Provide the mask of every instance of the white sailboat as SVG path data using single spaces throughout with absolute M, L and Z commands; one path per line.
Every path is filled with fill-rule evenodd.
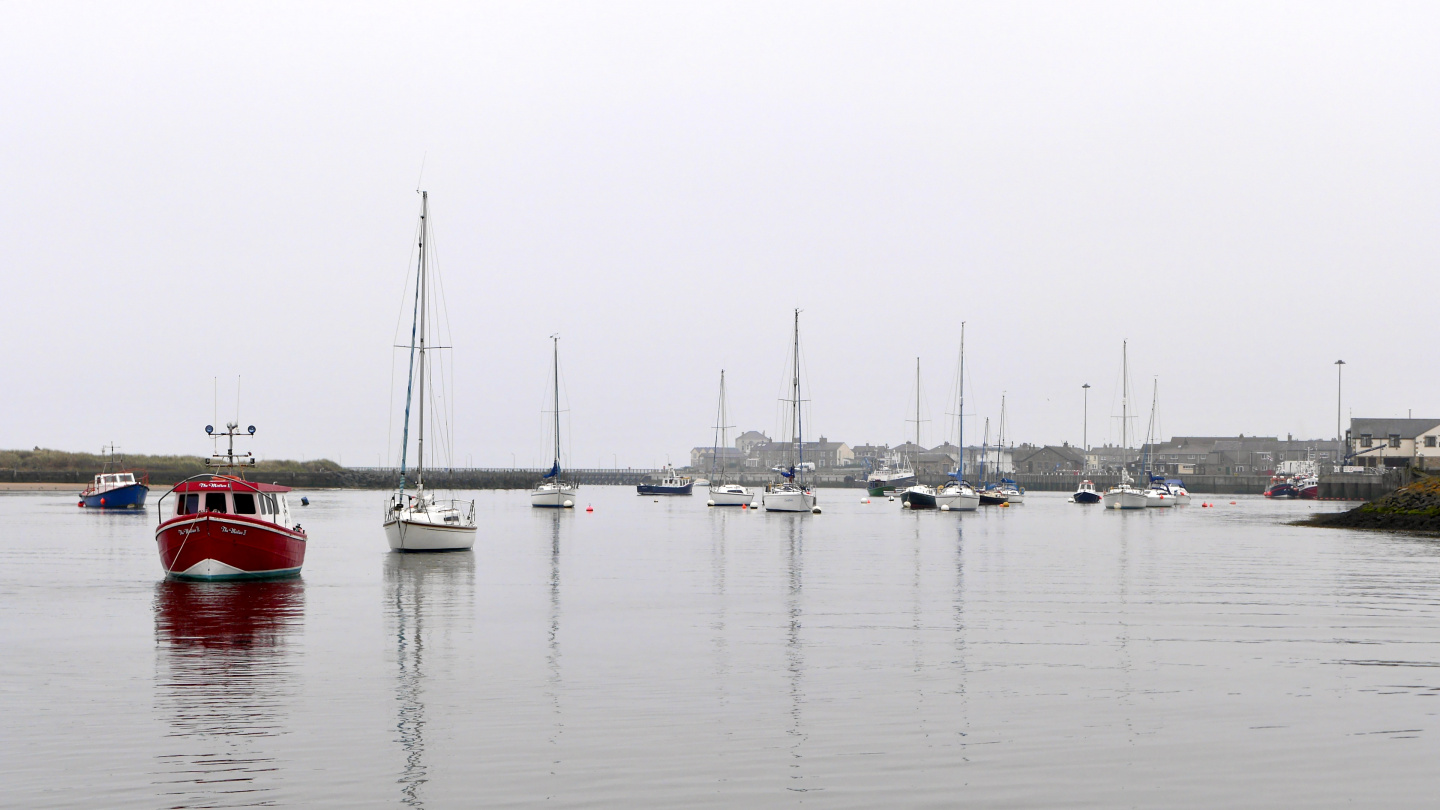
M 427 347 L 429 271 L 427 255 L 428 219 L 428 192 L 422 192 L 422 203 L 418 266 L 410 348 L 411 356 L 402 439 L 401 468 L 398 489 L 386 505 L 383 525 L 390 548 L 397 551 L 449 551 L 473 548 L 477 532 L 475 502 L 438 498 L 425 487 L 425 415 L 431 399 L 426 377 L 428 352 L 437 347 Z M 415 492 L 407 493 L 407 459 L 411 407 L 415 397 L 417 380 L 419 390 L 417 436 L 417 455 L 415 469 Z
M 1124 466 L 1125 452 L 1128 448 L 1128 427 L 1129 423 L 1128 406 L 1128 342 L 1122 342 L 1122 390 L 1121 451 L 1122 464 L 1120 484 L 1111 487 L 1106 491 L 1103 501 L 1106 509 L 1115 510 L 1126 510 L 1145 509 L 1147 505 L 1146 496 L 1142 491 L 1132 486 L 1133 482 Z
M 817 500 L 810 487 L 804 483 L 805 465 L 803 458 L 803 426 L 800 389 L 800 375 L 799 334 L 798 323 L 799 309 L 795 309 L 794 319 L 793 368 L 791 391 L 791 402 L 792 462 L 788 471 L 782 471 L 783 482 L 770 486 L 761 498 L 765 511 L 796 512 L 803 513 L 817 511 Z
M 709 494 L 708 504 L 712 506 L 742 506 L 751 503 L 754 497 L 749 488 L 735 483 L 727 482 L 728 472 L 719 457 L 721 448 L 728 447 L 728 427 L 726 418 L 725 371 L 721 369 L 720 386 L 717 410 L 717 420 L 716 431 L 712 453 L 711 481 L 707 482 Z
M 550 508 L 573 508 L 579 485 L 562 481 L 559 391 L 558 360 L 558 335 L 552 335 L 553 351 L 553 436 L 554 450 L 552 468 L 543 477 L 531 494 L 531 507 Z
M 965 322 L 961 326 L 958 378 L 958 397 L 956 413 L 957 421 L 957 447 L 961 453 L 955 471 L 949 474 L 951 480 L 937 489 L 935 495 L 937 508 L 944 509 L 948 507 L 948 511 L 976 511 L 981 497 L 964 479 L 964 436 L 963 427 L 964 405 L 964 356 Z
M 1156 508 L 1168 508 L 1178 504 L 1179 500 L 1161 475 L 1154 475 L 1152 461 L 1155 443 L 1158 439 L 1156 428 L 1156 414 L 1158 403 L 1158 379 L 1153 381 L 1152 406 L 1145 445 L 1146 451 L 1146 461 L 1143 466 L 1147 481 L 1145 492 L 1147 507 Z

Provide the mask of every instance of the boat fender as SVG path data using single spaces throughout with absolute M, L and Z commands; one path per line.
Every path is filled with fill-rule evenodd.
M 715 506 L 715 501 L 714 503 L 713 499 L 707 501 L 707 507 L 711 507 Z
M 902 508 L 908 509 L 911 508 L 911 504 L 907 501 L 902 501 Z
M 104 497 L 101 497 L 99 503 L 100 506 L 103 507 L 105 506 L 106 500 Z
M 948 512 L 951 508 L 949 504 L 942 504 L 940 507 L 940 511 Z

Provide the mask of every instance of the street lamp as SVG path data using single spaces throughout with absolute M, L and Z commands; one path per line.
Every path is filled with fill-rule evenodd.
M 1347 454 L 1343 444 L 1343 435 L 1341 431 L 1342 421 L 1341 397 L 1343 390 L 1343 366 L 1346 362 L 1342 359 L 1336 361 L 1337 371 L 1337 452 L 1336 464 L 1338 472 Z
M 1084 401 L 1083 411 L 1084 419 L 1084 426 L 1082 430 L 1082 452 L 1083 456 L 1082 468 L 1088 471 L 1088 391 L 1091 386 L 1087 383 L 1082 385 Z

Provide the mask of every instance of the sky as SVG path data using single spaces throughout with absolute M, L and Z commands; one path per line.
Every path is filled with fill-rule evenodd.
M 961 321 L 966 323 L 966 442 L 1006 403 L 1007 441 L 1097 443 L 1118 440 L 1122 340 L 1144 435 L 1155 385 L 1161 435 L 1335 436 L 1338 359 L 1344 359 L 1345 416 L 1440 416 L 1440 375 L 1427 362 L 1440 231 L 1440 6 L 1424 3 L 404 3 L 8 3 L 0 31 L 0 342 L 0 447 L 208 454 L 203 425 L 240 415 L 261 458 L 331 458 L 356 467 L 396 457 L 405 359 L 398 357 L 422 186 L 429 193 L 434 252 L 449 321 L 446 454 L 454 465 L 544 464 L 551 336 L 558 333 L 568 422 L 567 466 L 657 466 L 712 442 L 720 369 L 725 369 L 731 425 L 778 435 L 794 309 L 800 308 L 808 434 L 851 443 L 898 443 L 913 435 L 916 357 L 921 364 L 923 444 L 949 439 Z

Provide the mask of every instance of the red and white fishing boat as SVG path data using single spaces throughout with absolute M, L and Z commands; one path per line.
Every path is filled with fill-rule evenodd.
M 229 437 L 229 449 L 208 459 L 206 465 L 228 470 L 228 474 L 202 474 L 178 483 L 158 501 L 160 515 L 155 537 L 162 567 L 169 577 L 196 580 L 233 580 L 296 575 L 301 571 L 308 537 L 301 526 L 292 519 L 287 500 L 288 487 L 245 481 L 241 469 L 256 464 L 252 453 L 237 456 L 232 449 L 238 426 L 230 422 L 224 435 Z M 251 425 L 247 430 L 252 436 L 256 429 Z M 206 432 L 214 435 L 213 428 L 207 425 Z

